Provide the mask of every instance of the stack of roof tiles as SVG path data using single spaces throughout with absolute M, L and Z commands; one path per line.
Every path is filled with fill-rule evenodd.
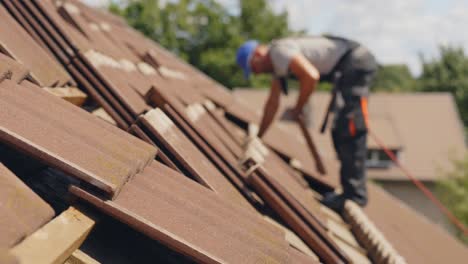
M 156 241 L 166 261 L 193 261 L 201 263 L 377 263 L 403 263 L 407 260 L 420 260 L 419 255 L 456 256 L 451 262 L 462 262 L 468 255 L 467 250 L 444 233 L 434 231 L 427 225 L 420 229 L 445 243 L 445 252 L 423 251 L 438 242 L 406 237 L 398 218 L 401 210 L 397 201 L 386 198 L 372 203 L 367 214 L 351 204 L 345 219 L 319 204 L 322 193 L 336 189 L 337 175 L 319 177 L 312 167 L 293 164 L 297 153 L 306 153 L 306 147 L 275 127 L 267 146 L 249 133 L 258 117 L 246 109 L 223 87 L 129 27 L 119 18 L 87 7 L 76 0 L 2 0 L 0 7 L 0 161 L 6 165 L 0 165 L 0 249 L 0 261 L 14 261 L 16 251 L 9 251 L 58 215 L 69 206 L 76 206 L 85 212 L 90 210 L 106 223 L 111 219 L 143 235 L 134 242 L 143 248 L 151 241 Z M 89 97 L 81 109 L 77 100 L 62 100 L 54 91 L 67 88 L 81 90 Z M 93 241 L 103 227 L 98 225 L 80 248 L 105 263 Z M 393 217 L 387 210 L 385 220 L 375 212 L 389 204 L 395 208 Z M 409 228 L 418 228 L 419 216 L 407 214 L 405 219 L 413 223 Z M 403 230 L 393 231 L 391 222 Z M 377 187 L 372 187 L 372 192 L 382 193 Z M 407 248 L 403 249 L 394 243 L 403 243 Z M 149 257 L 154 252 L 139 252 Z M 370 225 L 374 233 L 365 231 Z M 387 231 L 392 239 L 386 240 Z M 425 263 L 432 263 L 428 256 Z

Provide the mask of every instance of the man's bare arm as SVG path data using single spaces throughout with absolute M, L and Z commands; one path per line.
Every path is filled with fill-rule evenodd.
M 262 118 L 258 135 L 261 139 L 266 132 L 272 123 L 277 112 L 279 106 L 279 102 L 281 93 L 280 81 L 279 80 L 275 78 L 272 82 L 269 96 L 265 104 Z
M 296 55 L 291 61 L 289 67 L 292 73 L 298 78 L 300 85 L 300 90 L 299 95 L 296 106 L 293 109 L 293 115 L 297 117 L 301 113 L 304 106 L 307 102 L 310 96 L 315 90 L 317 84 L 320 78 L 320 74 L 316 67 L 309 62 L 303 55 Z

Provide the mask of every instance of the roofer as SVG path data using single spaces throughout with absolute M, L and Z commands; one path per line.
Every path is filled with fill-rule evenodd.
M 367 197 L 365 163 L 367 151 L 367 137 L 368 121 L 367 100 L 369 92 L 369 87 L 377 69 L 377 63 L 374 57 L 365 47 L 354 41 L 339 37 L 331 36 L 302 37 L 278 39 L 267 45 L 260 44 L 256 41 L 250 40 L 244 43 L 237 51 L 237 63 L 244 71 L 245 77 L 249 78 L 250 74 L 271 73 L 273 77 L 269 96 L 264 107 L 263 115 L 260 125 L 258 137 L 262 137 L 270 126 L 278 109 L 281 92 L 287 94 L 287 77 L 294 77 L 299 80 L 300 88 L 297 104 L 285 113 L 289 118 L 296 119 L 302 114 L 303 108 L 314 91 L 319 81 L 333 81 L 335 85 L 332 110 L 335 115 L 332 127 L 332 137 L 336 152 L 341 163 L 340 178 L 343 191 L 341 194 L 331 193 L 325 194 L 322 203 L 337 211 L 341 211 L 346 199 L 352 200 L 362 206 L 367 205 Z

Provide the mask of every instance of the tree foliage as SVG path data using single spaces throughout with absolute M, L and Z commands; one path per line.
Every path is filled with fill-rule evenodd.
M 385 65 L 381 67 L 377 73 L 375 80 L 371 88 L 372 91 L 399 92 L 411 91 L 415 90 L 415 79 L 411 74 L 407 65 L 403 64 L 397 64 L 393 65 Z
M 268 79 L 263 76 L 254 77 L 249 81 L 244 80 L 242 73 L 235 63 L 235 53 L 238 47 L 247 39 L 256 39 L 262 42 L 268 42 L 275 38 L 283 37 L 291 33 L 288 24 L 287 12 L 276 14 L 269 6 L 266 0 L 239 0 L 240 14 L 236 15 L 231 14 L 215 0 L 187 0 L 169 1 L 164 5 L 160 5 L 159 0 L 141 0 L 137 1 L 128 1 L 122 5 L 111 5 L 110 10 L 115 13 L 125 17 L 130 25 L 161 44 L 218 81 L 228 87 L 245 86 L 268 86 Z
M 438 196 L 440 197 L 443 202 L 456 217 L 466 226 L 468 226 L 468 157 L 464 160 L 454 161 L 454 165 L 455 169 L 446 176 L 444 180 L 439 181 L 436 188 Z M 464 235 L 461 231 L 457 231 L 458 237 L 464 242 L 468 244 L 468 237 Z
M 292 33 L 289 28 L 288 23 L 288 16 L 286 12 L 283 12 L 279 14 L 274 13 L 269 6 L 267 1 L 263 0 L 240 0 L 240 6 L 241 12 L 239 18 L 241 22 L 240 24 L 243 35 L 246 39 L 256 39 L 262 42 L 266 43 L 275 38 L 286 36 Z
M 468 126 L 468 58 L 465 54 L 462 48 L 450 46 L 442 46 L 440 49 L 440 57 L 429 60 L 422 59 L 423 72 L 418 80 L 418 90 L 428 92 L 450 92 L 454 97 L 461 115 L 461 117 L 465 125 L 465 127 Z
M 462 48 L 450 46 L 442 46 L 439 50 L 439 57 L 428 60 L 422 58 L 423 71 L 417 82 L 417 88 L 419 91 L 432 92 L 450 92 L 454 97 L 466 128 L 468 125 L 468 60 Z M 463 160 L 453 162 L 455 168 L 452 172 L 448 173 L 444 179 L 438 182 L 437 187 L 438 194 L 444 203 L 459 220 L 466 226 L 468 226 L 468 156 Z M 468 237 L 462 234 L 459 230 L 458 235 L 461 240 L 468 244 Z

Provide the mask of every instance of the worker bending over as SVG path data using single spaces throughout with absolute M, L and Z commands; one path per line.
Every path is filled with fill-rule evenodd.
M 271 73 L 273 77 L 269 96 L 265 105 L 258 135 L 261 139 L 273 121 L 278 109 L 281 92 L 287 93 L 287 78 L 291 76 L 295 77 L 299 80 L 300 88 L 297 104 L 286 113 L 290 118 L 297 119 L 302 112 L 304 106 L 315 89 L 319 81 L 335 81 L 337 100 L 333 103 L 334 121 L 332 127 L 332 138 L 337 155 L 341 163 L 340 178 L 343 191 L 341 194 L 331 193 L 325 194 L 322 203 L 337 211 L 341 211 L 347 198 L 364 207 L 367 203 L 367 194 L 365 165 L 367 149 L 367 131 L 368 127 L 367 106 L 370 85 L 376 73 L 377 65 L 375 58 L 365 47 L 354 41 L 334 36 L 318 36 L 277 39 L 268 45 L 263 45 L 253 40 L 247 41 L 237 50 L 237 63 L 244 71 L 245 77 L 249 78 L 249 74 Z

